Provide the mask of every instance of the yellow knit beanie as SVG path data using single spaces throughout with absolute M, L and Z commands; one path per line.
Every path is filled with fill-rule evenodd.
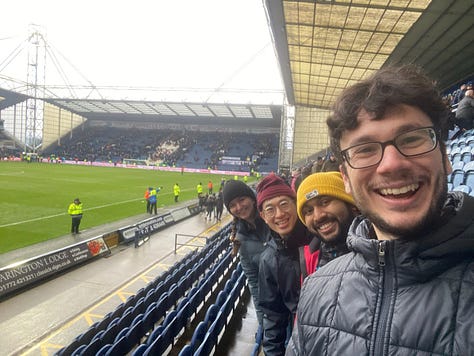
M 353 198 L 350 194 L 346 193 L 345 188 L 341 174 L 335 171 L 325 172 L 311 174 L 302 181 L 297 191 L 297 210 L 300 220 L 305 223 L 302 213 L 303 205 L 309 200 L 319 196 L 331 196 L 349 203 L 355 205 Z

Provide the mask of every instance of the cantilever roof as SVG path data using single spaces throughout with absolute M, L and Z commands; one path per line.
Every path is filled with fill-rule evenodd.
M 281 106 L 273 105 L 239 104 L 213 103 L 158 102 L 150 101 L 110 100 L 61 99 L 52 99 L 48 98 L 43 100 L 61 108 L 90 119 L 104 119 L 113 117 L 117 119 L 123 118 L 128 119 L 143 117 L 147 117 L 159 119 L 163 121 L 189 119 L 218 119 L 241 120 L 253 120 L 257 122 L 261 122 L 266 120 L 271 121 L 279 126 L 282 108 Z
M 440 88 L 444 89 L 473 74 L 474 42 L 473 30 L 474 2 L 465 0 L 288 0 L 266 0 L 265 5 L 274 39 L 287 95 L 290 104 L 324 108 L 330 108 L 336 97 L 342 89 L 369 75 L 374 71 L 390 63 L 416 63 L 422 66 L 430 76 L 438 80 Z

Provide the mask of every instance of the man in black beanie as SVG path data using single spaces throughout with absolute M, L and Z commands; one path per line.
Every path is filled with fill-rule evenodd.
M 248 281 L 256 312 L 259 326 L 256 336 L 256 343 L 253 354 L 257 355 L 259 351 L 262 339 L 263 314 L 260 308 L 260 304 L 258 298 L 258 280 L 260 257 L 270 236 L 270 230 L 257 211 L 257 205 L 255 193 L 247 184 L 237 180 L 231 180 L 225 183 L 223 190 L 223 194 L 224 204 L 231 215 L 234 217 L 230 240 L 234 243 L 234 253 L 239 253 L 240 263 Z

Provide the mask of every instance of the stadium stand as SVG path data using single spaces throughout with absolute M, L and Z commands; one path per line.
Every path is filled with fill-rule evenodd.
M 474 130 L 470 130 L 465 132 L 460 136 L 454 139 L 447 140 L 446 144 L 448 152 L 448 157 L 452 165 L 453 171 L 448 177 L 448 186 L 449 190 L 457 191 L 461 191 L 474 196 L 474 150 L 472 146 L 474 146 Z
M 106 315 L 103 320 L 94 324 L 82 334 L 76 337 L 72 343 L 59 350 L 55 355 L 87 355 L 91 354 L 120 355 L 131 352 L 135 355 L 161 354 L 176 345 L 176 339 L 184 334 L 184 330 L 198 314 L 200 308 L 214 301 L 207 309 L 203 321 L 206 330 L 213 325 L 219 314 L 225 311 L 226 321 L 218 327 L 221 332 L 226 323 L 231 311 L 235 309 L 235 300 L 242 295 L 245 285 L 245 280 L 241 269 L 236 268 L 237 259 L 231 255 L 226 236 L 231 228 L 227 226 L 207 240 L 208 244 L 198 253 L 195 249 L 159 277 L 150 283 Z M 229 293 L 222 289 L 224 284 L 233 286 Z M 189 342 L 196 342 L 198 336 L 193 336 Z M 217 342 L 213 339 L 209 342 L 215 347 Z
M 110 162 L 123 163 L 128 160 L 145 161 L 150 164 L 157 165 L 203 169 L 234 170 L 247 172 L 251 169 L 258 170 L 263 167 L 265 171 L 277 171 L 278 149 L 278 134 L 259 134 L 215 132 L 198 132 L 186 131 L 183 135 L 182 131 L 141 129 L 127 129 L 110 126 L 106 127 L 89 126 L 85 126 L 75 130 L 61 141 L 61 145 L 54 145 L 44 149 L 43 156 L 59 157 L 63 160 L 70 160 L 94 162 Z

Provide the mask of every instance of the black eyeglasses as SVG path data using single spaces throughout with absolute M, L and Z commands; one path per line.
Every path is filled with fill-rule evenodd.
M 354 169 L 362 169 L 377 165 L 381 162 L 384 152 L 386 146 L 393 145 L 404 157 L 412 157 L 422 155 L 432 151 L 437 147 L 438 141 L 437 134 L 433 127 L 425 127 L 405 132 L 397 136 L 392 140 L 381 142 L 367 142 L 353 146 L 341 151 L 343 159 Z

